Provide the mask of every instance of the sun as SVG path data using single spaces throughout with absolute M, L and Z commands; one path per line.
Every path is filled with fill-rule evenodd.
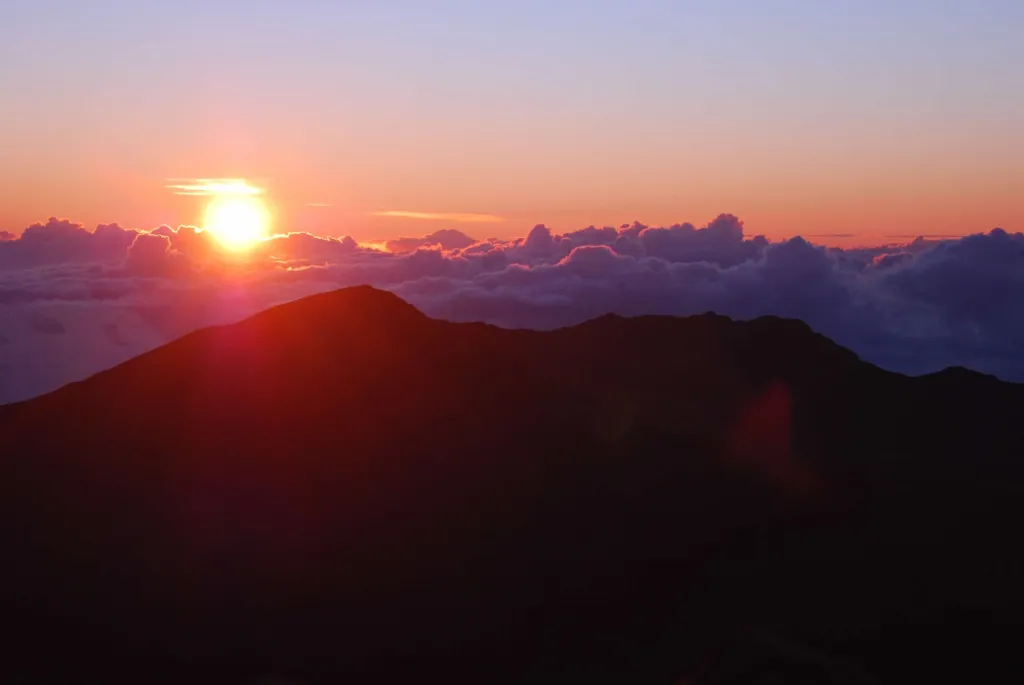
M 269 235 L 270 213 L 265 203 L 260 197 L 253 195 L 242 195 L 228 192 L 216 196 L 206 208 L 204 219 L 204 229 L 209 231 L 223 245 L 232 250 L 245 250 Z

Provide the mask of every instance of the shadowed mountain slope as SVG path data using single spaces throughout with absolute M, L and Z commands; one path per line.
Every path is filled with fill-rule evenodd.
M 363 287 L 322 294 L 268 310 L 236 325 L 205 329 L 58 392 L 0 409 L 0 622 L 15 635 L 8 667 L 66 673 L 237 683 L 274 673 L 310 682 L 391 682 L 426 677 L 479 682 L 619 678 L 633 682 L 751 682 L 768 673 L 787 682 L 898 682 L 1011 668 L 1024 605 L 1018 532 L 1024 511 L 1024 388 L 957 368 L 915 379 L 881 371 L 794 320 L 605 316 L 571 328 L 541 333 L 433 320 L 389 293 Z

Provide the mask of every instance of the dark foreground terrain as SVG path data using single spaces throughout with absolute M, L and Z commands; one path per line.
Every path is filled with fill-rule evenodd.
M 602 318 L 568 329 L 541 333 L 431 320 L 391 294 L 357 287 L 282 305 L 233 326 L 206 329 L 50 395 L 0 409 L 0 680 L 180 682 L 414 682 L 847 683 L 1018 680 L 1023 601 L 1024 388 L 956 368 L 918 379 L 883 372 L 795 321 L 770 318 L 738 323 L 719 316 Z

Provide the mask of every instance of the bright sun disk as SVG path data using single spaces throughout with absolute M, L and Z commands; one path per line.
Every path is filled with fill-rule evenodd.
M 207 207 L 204 219 L 204 228 L 212 233 L 215 238 L 226 247 L 235 250 L 245 250 L 268 235 L 270 221 L 269 212 L 263 200 L 253 195 L 223 194 L 214 198 Z

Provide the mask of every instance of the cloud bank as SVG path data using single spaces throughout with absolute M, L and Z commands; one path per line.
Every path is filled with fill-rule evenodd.
M 384 250 L 361 246 L 351 238 L 323 238 L 300 232 L 274 236 L 243 257 L 225 252 L 209 234 L 189 226 L 136 230 L 109 224 L 91 230 L 58 218 L 27 228 L 19 237 L 0 236 L 0 403 L 31 397 L 118 363 L 202 326 L 235 321 L 271 305 L 335 288 L 365 283 L 393 291 L 430 315 L 458 321 L 482 320 L 502 326 L 546 329 L 573 324 L 604 313 L 689 315 L 711 310 L 741 319 L 771 314 L 798 318 L 881 367 L 916 375 L 955 364 L 1024 382 L 1024 235 L 998 229 L 953 240 L 916 239 L 900 244 L 861 249 L 826 248 L 799 237 L 778 243 L 747 234 L 742 221 L 725 214 L 704 225 L 592 227 L 559 235 L 540 224 L 520 239 L 478 241 L 457 230 L 388 241 Z

